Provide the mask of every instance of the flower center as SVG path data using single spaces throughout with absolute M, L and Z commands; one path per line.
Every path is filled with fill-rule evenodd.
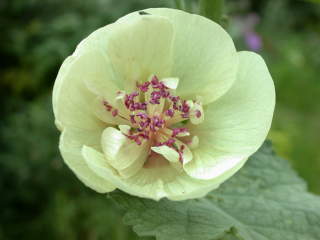
M 128 125 L 119 125 L 120 131 L 129 139 L 140 145 L 145 141 L 150 141 L 150 148 L 165 146 L 175 150 L 179 155 L 179 160 L 182 164 L 184 157 L 184 151 L 187 146 L 193 147 L 198 144 L 198 140 L 196 136 L 190 136 L 190 132 L 185 126 L 188 121 L 194 124 L 199 124 L 203 119 L 203 111 L 201 102 L 193 100 L 184 100 L 179 97 L 174 95 L 178 82 L 178 78 L 167 78 L 160 80 L 154 75 L 151 80 L 137 85 L 137 90 L 131 93 L 127 94 L 122 91 L 117 92 L 117 99 L 120 100 L 119 108 L 116 108 L 106 101 L 102 101 L 106 110 L 111 113 L 113 117 L 119 117 L 128 121 Z

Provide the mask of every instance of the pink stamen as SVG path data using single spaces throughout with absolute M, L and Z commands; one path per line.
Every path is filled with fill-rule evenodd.
M 149 88 L 150 82 L 146 82 L 140 85 L 138 83 L 138 88 L 143 92 L 147 92 Z
M 178 96 L 170 96 L 169 99 L 173 102 L 175 103 L 179 101 L 180 99 L 180 97 Z
M 118 111 L 119 110 L 115 109 L 112 111 L 112 116 L 115 117 L 118 115 Z
M 151 93 L 151 100 L 149 102 L 152 104 L 160 104 L 161 94 L 161 92 L 157 91 L 155 91 Z
M 130 139 L 135 141 L 139 146 L 140 144 L 141 146 L 142 142 L 139 138 L 139 135 L 124 135 L 126 136 Z
M 185 148 L 185 146 L 183 145 L 181 145 L 179 150 L 178 151 L 179 156 L 179 160 L 182 164 L 183 162 L 183 152 Z
M 165 111 L 165 114 L 170 117 L 173 117 L 174 115 L 174 110 L 170 109 L 169 109 Z
M 143 102 L 144 103 L 140 103 L 139 110 L 147 110 L 147 103 Z
M 181 114 L 182 118 L 189 118 L 189 112 L 185 113 L 183 113 Z
M 107 101 L 103 101 L 103 105 L 107 108 L 105 109 L 110 112 L 113 108 Z
M 187 132 L 188 131 L 187 128 L 175 128 L 171 131 L 173 131 L 172 136 L 172 137 L 176 137 L 179 133 Z
M 159 84 L 159 80 L 158 80 L 157 76 L 153 76 L 151 80 L 151 83 L 153 88 L 157 88 Z
M 137 136 L 144 138 L 145 139 L 149 139 L 149 138 L 148 134 L 145 133 L 141 133 Z
M 139 117 L 142 119 L 147 119 L 148 117 L 148 115 L 146 113 L 140 112 L 135 115 Z
M 200 116 L 202 115 L 200 110 L 196 110 L 196 117 L 198 118 L 202 117 Z
M 143 144 L 142 143 L 142 142 L 139 138 L 139 136 L 138 136 L 133 140 L 139 145 Z
M 136 123 L 135 119 L 135 115 L 133 114 L 131 114 L 130 117 L 130 122 L 134 124 Z
M 175 142 L 176 140 L 172 138 L 171 138 L 164 144 L 170 147 L 172 147 L 172 146 Z
M 162 90 L 161 89 L 160 93 L 163 98 L 167 98 L 171 95 L 170 94 L 168 91 Z
M 188 113 L 190 109 L 190 108 L 186 101 L 184 100 L 182 104 L 182 112 L 184 113 Z

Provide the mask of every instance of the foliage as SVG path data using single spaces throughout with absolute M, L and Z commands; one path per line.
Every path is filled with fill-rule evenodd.
M 287 161 L 278 157 L 272 152 L 270 143 L 265 143 L 263 147 L 249 159 L 244 168 L 219 188 L 202 199 L 192 200 L 181 202 L 173 202 L 168 200 L 154 201 L 130 196 L 123 193 L 117 193 L 109 194 L 127 210 L 125 217 L 125 222 L 133 227 L 140 236 L 156 236 L 157 240 L 198 240 L 224 240 L 227 234 L 241 240 L 296 240 L 316 240 L 320 235 L 320 197 L 307 193 L 305 184 L 288 165 Z
M 165 5 L 165 1 L 148 4 L 141 0 L 130 1 L 118 0 L 108 0 L 104 1 L 98 0 L 87 1 L 71 0 L 66 2 L 62 0 L 49 0 L 45 1 L 37 0 L 28 1 L 8 0 L 3 0 L 0 5 L 0 28 L 3 38 L 0 44 L 0 54 L 7 59 L 4 63 L 5 70 L 1 72 L 2 80 L 1 84 L 7 88 L 15 94 L 26 94 L 31 95 L 38 94 L 39 89 L 46 89 L 50 86 L 59 66 L 64 58 L 70 54 L 79 42 L 83 38 L 96 29 L 110 23 L 125 14 L 132 11 L 152 6 L 157 7 Z
M 319 103 L 316 99 L 320 94 L 320 82 L 318 77 L 319 71 L 320 61 L 318 57 L 320 54 L 319 42 L 320 36 L 320 6 L 306 2 L 285 0 L 281 1 L 275 0 L 270 0 L 266 1 L 252 1 L 249 6 L 248 1 L 230 1 L 227 9 L 229 9 L 229 15 L 234 16 L 244 15 L 251 4 L 251 10 L 259 13 L 260 20 L 255 30 L 259 33 L 262 38 L 263 47 L 260 52 L 266 60 L 272 76 L 275 82 L 277 101 L 273 124 L 269 137 L 272 139 L 275 148 L 279 154 L 288 158 L 301 176 L 307 180 L 311 191 L 320 193 L 320 180 L 319 176 L 320 168 L 320 153 L 318 149 L 320 125 L 320 110 Z M 234 35 L 238 49 L 243 50 L 248 48 L 244 43 L 242 35 L 237 33 L 233 29 L 229 29 Z M 231 28 L 237 25 L 239 18 L 232 18 L 229 25 Z
M 4 124 L 1 137 L 3 149 L 0 155 L 0 192 L 3 193 L 0 202 L 0 239 L 40 239 L 44 235 L 48 239 L 105 239 L 107 236 L 115 240 L 137 239 L 129 229 L 124 227 L 121 222 L 121 214 L 105 196 L 96 193 L 83 186 L 63 163 L 59 155 L 57 147 L 58 134 L 53 123 L 50 100 L 49 96 L 38 101 L 40 102 L 31 105 L 25 104 L 25 111 L 12 115 Z

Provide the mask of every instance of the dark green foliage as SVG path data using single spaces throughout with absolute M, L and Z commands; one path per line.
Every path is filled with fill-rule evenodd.
M 253 155 L 239 172 L 216 190 L 208 194 L 205 198 L 178 202 L 163 200 L 159 202 L 135 197 L 119 192 L 109 194 L 127 211 L 125 221 L 128 225 L 132 225 L 135 232 L 142 236 L 156 236 L 156 240 L 217 240 L 234 238 L 241 240 L 317 240 L 320 235 L 320 197 L 307 192 L 305 182 L 298 177 L 286 161 L 276 156 L 272 151 L 270 143 L 265 143 L 258 152 Z
M 137 239 L 135 235 L 127 228 L 122 225 L 121 214 L 110 200 L 103 195 L 94 192 L 85 187 L 63 163 L 57 148 L 58 140 L 58 133 L 53 123 L 53 118 L 49 96 L 31 105 L 24 104 L 25 109 L 18 113 L 14 114 L 4 122 L 1 128 L 1 141 L 2 151 L 0 155 L 0 190 L 1 194 L 0 203 L 0 239 L 41 239 L 43 235 L 48 239 L 112 239 L 116 240 Z

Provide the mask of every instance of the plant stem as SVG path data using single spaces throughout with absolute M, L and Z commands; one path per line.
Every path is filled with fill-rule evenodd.
M 176 8 L 182 10 L 183 8 L 182 4 L 182 0 L 174 0 L 175 6 Z
M 200 14 L 220 24 L 222 24 L 222 22 L 224 11 L 224 0 L 199 0 L 200 2 Z

